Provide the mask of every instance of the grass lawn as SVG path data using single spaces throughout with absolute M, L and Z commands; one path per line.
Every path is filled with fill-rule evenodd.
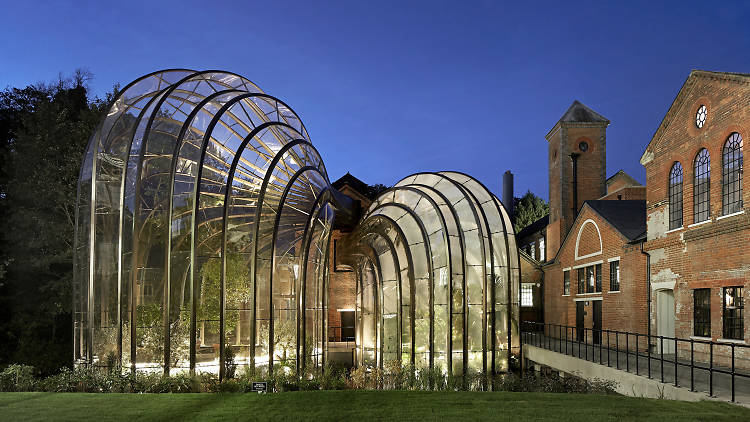
M 242 394 L 99 394 L 73 393 L 0 393 L 0 421 L 109 421 L 122 420 L 142 422 L 148 421 L 237 420 L 352 420 L 358 422 L 364 420 L 555 420 L 667 420 L 672 421 L 707 420 L 750 420 L 750 409 L 724 403 L 704 401 L 696 403 L 612 396 L 540 393 L 480 392 L 365 391 L 314 391 L 261 395 L 252 393 Z

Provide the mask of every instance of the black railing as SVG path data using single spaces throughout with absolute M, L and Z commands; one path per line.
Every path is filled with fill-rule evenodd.
M 355 336 L 354 327 L 328 326 L 328 342 L 345 342 L 347 343 L 355 341 Z
M 714 374 L 722 374 L 731 377 L 731 400 L 735 402 L 735 378 L 750 379 L 750 373 L 739 371 L 735 364 L 736 349 L 740 348 L 750 352 L 750 345 L 730 342 L 718 342 L 694 338 L 686 339 L 601 329 L 583 328 L 554 324 L 530 322 L 521 322 L 521 339 L 523 343 L 604 365 L 606 355 L 606 366 L 612 367 L 611 357 L 615 357 L 615 369 L 631 372 L 631 360 L 633 356 L 636 375 L 646 375 L 652 379 L 652 360 L 659 365 L 660 381 L 665 382 L 665 366 L 674 365 L 674 385 L 679 386 L 678 368 L 690 368 L 690 391 L 696 391 L 695 370 L 708 372 L 708 394 L 714 396 Z M 715 364 L 716 356 L 727 359 L 728 364 L 723 366 Z M 696 359 L 696 345 L 707 350 Z M 645 371 L 641 370 L 642 359 L 646 359 Z M 669 353 L 665 353 L 665 347 L 673 346 Z M 708 361 L 699 358 L 703 355 L 708 355 Z M 621 363 L 621 356 L 625 358 L 624 367 Z M 714 353 L 720 350 L 727 353 Z M 651 351 L 657 346 L 657 352 Z M 685 359 L 680 359 L 681 354 Z

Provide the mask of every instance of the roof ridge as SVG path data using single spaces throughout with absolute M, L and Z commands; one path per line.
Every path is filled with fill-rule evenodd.
M 576 99 L 566 111 L 559 120 L 561 122 L 603 122 L 610 123 L 610 121 L 599 113 L 582 103 Z

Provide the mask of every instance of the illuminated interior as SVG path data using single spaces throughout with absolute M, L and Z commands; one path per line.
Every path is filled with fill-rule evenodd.
M 334 219 L 352 215 L 354 202 L 331 186 L 325 167 L 298 115 L 282 101 L 265 93 L 244 77 L 227 72 L 172 69 L 146 75 L 121 90 L 89 142 L 78 184 L 74 268 L 74 359 L 77 365 L 111 366 L 166 373 L 207 371 L 226 376 L 226 361 L 267 371 L 301 372 L 323 368 L 326 362 L 328 282 L 331 235 Z M 502 205 L 481 183 L 464 174 L 446 172 L 411 175 L 380 196 L 355 224 L 341 253 L 357 274 L 356 365 L 380 365 L 394 359 L 418 366 L 433 366 L 450 373 L 507 371 L 510 353 L 518 344 L 519 265 L 513 229 Z

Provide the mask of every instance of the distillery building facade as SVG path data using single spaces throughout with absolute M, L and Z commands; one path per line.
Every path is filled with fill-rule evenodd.
M 744 298 L 750 273 L 750 256 L 744 246 L 750 234 L 750 219 L 745 210 L 747 194 L 743 187 L 743 139 L 750 127 L 750 109 L 746 106 L 750 93 L 750 75 L 692 70 L 639 161 L 646 169 L 645 187 L 621 170 L 606 178 L 606 128 L 610 121 L 576 101 L 547 135 L 548 151 L 550 214 L 518 233 L 523 281 L 542 280 L 543 322 L 583 329 L 587 342 L 606 342 L 598 330 L 612 330 L 683 339 L 679 342 L 651 340 L 651 350 L 689 357 L 692 338 L 695 356 L 709 360 L 709 345 L 700 341 L 730 345 L 747 343 L 747 317 L 744 311 Z M 714 347 L 714 363 L 730 364 L 730 347 Z M 735 364 L 749 367 L 744 349 L 736 347 Z

